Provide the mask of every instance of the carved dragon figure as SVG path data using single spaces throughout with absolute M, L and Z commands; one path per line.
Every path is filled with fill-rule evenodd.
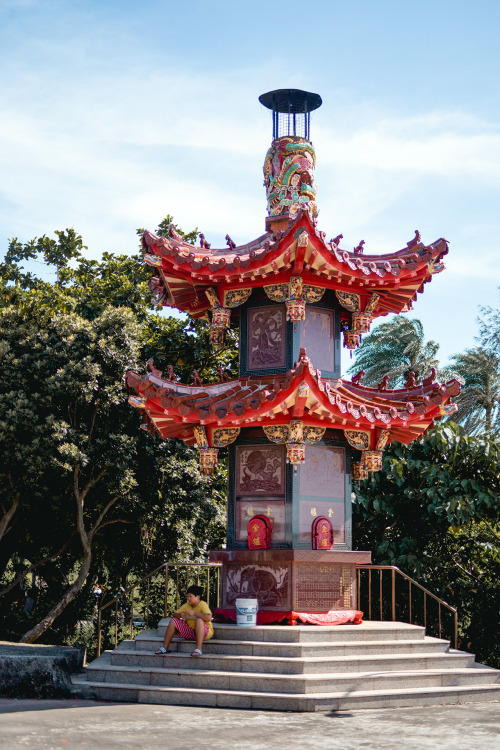
M 263 170 L 268 203 L 268 216 L 288 215 L 291 219 L 295 218 L 301 209 L 307 210 L 312 220 L 316 218 L 318 212 L 316 204 L 316 190 L 314 186 L 315 150 L 310 142 L 300 137 L 294 136 L 287 136 L 274 140 L 266 155 Z

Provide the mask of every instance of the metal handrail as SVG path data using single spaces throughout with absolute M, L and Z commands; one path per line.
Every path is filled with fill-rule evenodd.
M 361 564 L 357 566 L 357 584 L 358 598 L 359 600 L 361 589 L 361 570 L 368 570 L 368 619 L 372 620 L 372 571 L 379 570 L 379 609 L 380 619 L 383 620 L 383 603 L 382 580 L 383 570 L 391 570 L 391 611 L 392 621 L 396 621 L 396 573 L 408 582 L 408 601 L 409 611 L 408 618 L 411 623 L 412 617 L 412 589 L 415 587 L 424 593 L 424 598 L 423 604 L 424 612 L 424 627 L 427 627 L 427 597 L 432 598 L 438 605 L 438 622 L 439 634 L 441 637 L 442 627 L 441 607 L 444 607 L 452 613 L 453 617 L 453 636 L 454 648 L 458 649 L 458 614 L 457 609 L 448 604 L 395 566 L 385 565 L 365 565 Z
M 101 655 L 102 625 L 102 613 L 109 607 L 115 604 L 115 648 L 118 642 L 118 601 L 132 592 L 130 614 L 130 637 L 133 638 L 134 600 L 134 592 L 138 586 L 147 581 L 146 611 L 146 627 L 149 621 L 150 587 L 150 579 L 161 570 L 165 569 L 164 598 L 164 617 L 168 617 L 168 604 L 167 600 L 168 592 L 169 568 L 176 568 L 176 585 L 175 589 L 176 603 L 176 609 L 179 605 L 179 568 L 197 568 L 196 580 L 199 585 L 200 569 L 207 569 L 207 603 L 210 604 L 210 568 L 217 568 L 217 599 L 216 606 L 219 606 L 220 592 L 220 569 L 223 563 L 164 563 L 119 593 L 107 603 L 102 605 L 98 610 L 97 657 Z

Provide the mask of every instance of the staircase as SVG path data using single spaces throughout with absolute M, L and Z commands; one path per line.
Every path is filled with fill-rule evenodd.
M 473 655 L 451 649 L 448 641 L 427 637 L 423 627 L 397 622 L 366 621 L 362 625 L 320 626 L 282 626 L 272 625 L 242 628 L 232 624 L 214 624 L 214 638 L 204 644 L 202 658 L 190 657 L 194 643 L 174 639 L 171 646 L 176 651 L 165 658 L 153 653 L 161 644 L 169 619 L 162 619 L 157 630 L 143 631 L 134 641 L 122 641 L 114 651 L 105 652 L 86 668 L 86 681 L 98 700 L 289 711 L 319 711 L 500 701 L 500 671 L 475 663 Z

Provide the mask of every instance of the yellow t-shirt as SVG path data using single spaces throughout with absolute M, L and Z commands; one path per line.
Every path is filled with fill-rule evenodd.
M 186 603 L 180 607 L 177 611 L 178 614 L 184 611 L 191 610 L 205 614 L 212 614 L 212 613 L 207 603 L 201 600 L 197 606 L 193 607 L 188 603 Z M 205 639 L 206 640 L 210 639 L 213 635 L 213 629 L 212 622 L 205 623 L 209 626 L 209 631 Z M 185 621 L 191 628 L 195 629 L 195 618 L 190 618 Z

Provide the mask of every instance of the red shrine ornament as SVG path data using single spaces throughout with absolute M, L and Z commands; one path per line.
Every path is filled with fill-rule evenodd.
M 330 520 L 324 516 L 319 516 L 312 522 L 312 549 L 323 550 L 332 549 L 334 542 L 334 531 Z
M 248 549 L 270 549 L 271 543 L 272 528 L 269 519 L 263 515 L 256 515 L 248 522 Z

